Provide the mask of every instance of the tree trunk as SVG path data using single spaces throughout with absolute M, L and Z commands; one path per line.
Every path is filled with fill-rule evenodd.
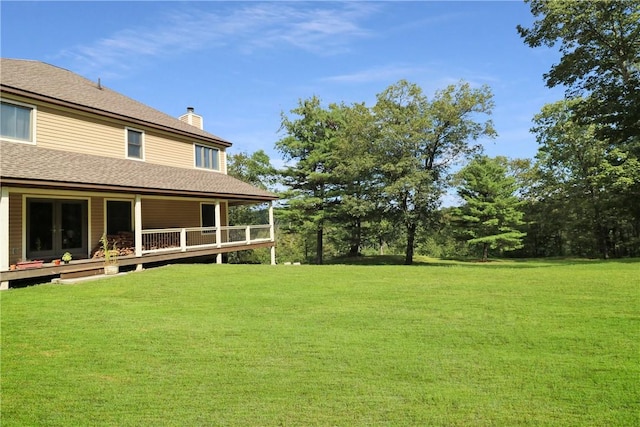
M 319 225 L 317 230 L 316 237 L 316 264 L 320 265 L 323 264 L 323 229 L 322 225 Z
M 359 218 L 355 220 L 354 226 L 351 233 L 349 256 L 354 257 L 360 254 L 359 250 L 361 246 L 361 222 Z
M 483 262 L 487 262 L 488 260 L 488 250 L 489 246 L 488 243 L 484 243 L 483 246 L 483 255 L 482 260 Z
M 405 261 L 404 264 L 406 265 L 410 265 L 413 263 L 414 247 L 415 236 L 416 230 L 416 224 L 412 224 L 407 226 L 407 241 Z

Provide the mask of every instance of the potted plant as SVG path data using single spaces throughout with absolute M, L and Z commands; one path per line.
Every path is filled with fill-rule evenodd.
M 72 260 L 72 254 L 69 252 L 65 252 L 61 258 L 64 263 L 67 264 Z
M 61 261 L 60 259 L 56 259 L 52 261 L 54 265 L 58 266 L 58 264 L 59 266 Z
M 105 259 L 104 262 L 104 275 L 111 275 L 119 273 L 119 267 L 117 263 L 117 258 L 118 252 L 115 241 L 110 247 L 108 239 L 104 233 L 100 240 L 104 254 Z

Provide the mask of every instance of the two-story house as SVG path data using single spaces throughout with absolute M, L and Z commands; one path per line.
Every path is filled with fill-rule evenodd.
M 261 247 L 271 247 L 271 259 L 275 264 L 272 201 L 278 197 L 226 174 L 226 150 L 232 143 L 203 130 L 203 119 L 190 108 L 179 118 L 172 117 L 67 70 L 38 61 L 0 59 L 0 283 L 5 289 L 13 279 L 62 275 L 98 269 L 100 261 L 91 257 L 102 236 L 117 240 L 121 251 L 128 248 L 119 258 L 119 264 L 140 267 L 144 264 L 182 258 L 215 255 L 221 263 L 221 253 Z M 228 209 L 235 204 L 269 204 L 269 224 L 228 225 Z M 44 260 L 43 267 L 31 269 L 13 269 L 21 259 Z M 68 252 L 74 257 L 71 263 L 57 265 L 51 262 Z

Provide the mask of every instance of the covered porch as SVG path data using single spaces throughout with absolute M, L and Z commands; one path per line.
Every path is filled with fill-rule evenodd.
M 132 266 L 141 270 L 145 264 L 214 256 L 216 263 L 222 263 L 224 253 L 269 247 L 271 263 L 275 265 L 275 246 L 272 202 L 238 198 L 228 199 L 150 194 L 128 194 L 108 192 L 2 186 L 0 190 L 0 233 L 5 236 L 0 243 L 0 284 L 5 290 L 11 281 L 51 276 L 64 278 L 84 275 L 101 274 L 105 262 L 99 239 L 105 236 L 115 250 L 118 265 L 123 267 Z M 262 201 L 264 223 L 250 224 L 229 224 L 230 210 L 236 205 L 255 204 Z M 22 260 L 41 260 L 41 265 L 24 268 L 18 264 Z M 59 261 L 66 252 L 73 255 L 68 265 Z
M 159 165 L 129 160 L 108 158 L 1 142 L 0 166 L 0 287 L 5 288 L 14 280 L 99 270 L 104 261 L 100 252 L 102 235 L 116 244 L 118 265 L 141 268 L 146 264 L 212 255 L 219 264 L 224 253 L 269 247 L 271 263 L 275 263 L 274 223 L 272 202 L 277 199 L 276 195 L 222 173 Z M 250 207 L 249 211 L 260 214 L 234 218 L 232 210 L 236 207 Z M 19 260 L 39 260 L 43 263 L 36 268 L 18 269 Z M 55 264 L 67 251 L 72 258 L 69 264 Z

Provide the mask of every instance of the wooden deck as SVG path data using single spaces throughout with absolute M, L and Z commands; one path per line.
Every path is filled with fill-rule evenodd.
M 75 260 L 67 264 L 54 265 L 53 263 L 45 263 L 41 267 L 9 271 L 0 271 L 0 283 L 4 284 L 12 281 L 24 279 L 35 279 L 41 277 L 77 277 L 101 274 L 104 264 L 104 259 L 85 259 L 83 260 Z M 275 242 L 267 241 L 257 243 L 230 245 L 226 245 L 219 248 L 213 247 L 183 251 L 179 250 L 145 254 L 139 257 L 133 256 L 124 256 L 118 257 L 118 266 L 124 266 L 141 265 L 153 263 L 202 257 L 243 250 L 273 247 Z

